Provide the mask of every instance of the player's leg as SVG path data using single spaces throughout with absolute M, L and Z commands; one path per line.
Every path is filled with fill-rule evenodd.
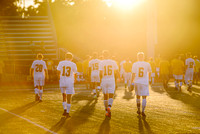
M 100 82 L 98 82 L 96 83 L 97 87 L 97 97 L 99 97 L 100 91 L 101 89 Z
M 67 115 L 65 116 L 70 117 L 69 113 L 71 108 L 71 100 L 72 94 L 67 94 L 67 105 L 66 103 L 67 109 Z
M 39 99 L 39 82 L 38 77 L 34 76 L 34 84 L 35 90 L 34 88 L 35 94 L 35 101 L 38 101 Z
M 124 78 L 125 88 L 127 88 L 127 84 L 128 74 L 127 72 L 124 72 Z
M 96 98 L 96 93 L 95 82 L 91 82 L 91 86 L 92 90 L 94 96 L 92 97 Z
M 142 96 L 142 116 L 147 116 L 145 114 L 146 102 L 146 96 Z
M 131 82 L 132 74 L 129 72 L 128 75 L 128 87 L 130 90 Z
M 66 116 L 67 112 L 67 109 L 66 104 L 67 106 L 66 99 L 66 88 L 62 87 L 61 88 L 60 87 L 63 99 L 62 106 L 63 104 L 64 113 L 63 111 L 63 116 Z
M 39 99 L 39 88 L 36 84 L 35 86 L 35 90 L 34 88 L 35 94 L 35 101 L 38 101 Z
M 137 110 L 138 108 L 137 113 L 138 114 L 142 113 L 140 111 L 140 104 L 141 106 L 140 101 L 140 97 L 141 96 L 137 95 L 136 100 Z
M 43 86 L 39 86 L 39 101 L 42 102 L 43 89 Z
M 106 116 L 108 116 L 108 110 L 107 112 L 108 104 L 108 93 L 104 93 L 104 105 L 106 113 Z

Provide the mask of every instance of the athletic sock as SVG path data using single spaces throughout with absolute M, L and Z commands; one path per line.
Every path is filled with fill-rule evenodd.
M 113 98 L 109 98 L 108 103 L 108 107 L 109 105 L 110 109 L 113 103 Z
M 42 98 L 43 90 L 39 90 L 40 101 L 41 99 L 42 101 Z
M 180 82 L 180 86 L 182 86 L 182 84 L 184 83 Z
M 63 105 L 63 109 L 66 110 L 67 109 L 66 106 L 66 102 L 63 102 L 62 105 Z
M 93 93 L 96 94 L 96 89 L 93 89 Z
M 174 84 L 175 82 L 175 87 L 177 87 L 177 81 L 175 79 Z
M 154 84 L 154 76 L 152 79 L 152 84 Z
M 146 104 L 146 99 L 143 99 L 142 102 L 142 112 L 146 111 L 145 110 Z
M 136 99 L 136 100 L 138 111 L 140 111 L 140 99 Z
M 104 105 L 106 110 L 108 106 L 108 100 L 104 100 Z
M 67 108 L 67 113 L 69 113 L 70 112 L 71 104 L 66 103 L 68 104 L 66 104 Z
M 34 89 L 35 93 L 35 94 L 39 94 L 39 89 L 37 88 Z

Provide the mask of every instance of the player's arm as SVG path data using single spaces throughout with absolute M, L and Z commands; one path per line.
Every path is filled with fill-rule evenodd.
M 118 78 L 120 78 L 120 75 L 119 70 L 115 70 L 114 73 L 116 81 Z
M 33 68 L 30 68 L 30 74 L 31 78 L 33 78 L 33 74 L 34 70 Z
M 132 73 L 132 83 L 134 83 L 135 78 L 136 74 L 134 73 Z
M 103 70 L 100 70 L 100 83 L 102 81 L 103 75 Z
M 46 78 L 48 80 L 49 79 L 48 70 L 46 69 L 44 69 Z

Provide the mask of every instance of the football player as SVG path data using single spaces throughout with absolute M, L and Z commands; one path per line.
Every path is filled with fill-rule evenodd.
M 99 65 L 101 61 L 98 59 L 98 53 L 96 52 L 94 52 L 93 55 L 92 59 L 93 58 L 89 63 L 89 74 L 91 83 L 91 87 L 93 90 L 94 98 L 98 97 L 99 96 L 100 88 L 101 90 L 100 85 L 100 76 Z
M 137 107 L 137 113 L 138 115 L 142 114 L 142 116 L 146 117 L 145 113 L 146 101 L 146 97 L 149 96 L 149 76 L 151 76 L 151 67 L 149 63 L 144 61 L 144 53 L 142 52 L 138 52 L 137 57 L 138 61 L 134 63 L 133 62 L 132 71 L 132 81 L 134 82 L 131 84 L 135 86 L 135 93 L 137 97 L 136 99 Z M 141 114 L 140 107 L 140 96 L 142 96 L 142 112 Z
M 194 56 L 195 65 L 194 72 L 194 83 L 197 84 L 198 84 L 199 76 L 200 63 L 198 59 L 197 60 L 197 56 Z
M 38 99 L 41 103 L 42 101 L 43 88 L 45 81 L 45 75 L 47 80 L 48 78 L 48 73 L 46 63 L 43 59 L 44 58 L 42 54 L 40 53 L 38 53 L 37 56 L 37 60 L 33 61 L 30 71 L 30 74 L 32 78 L 34 78 L 35 95 L 35 100 L 38 101 Z
M 123 63 L 126 61 L 124 60 L 120 62 L 120 76 L 121 80 L 124 80 L 124 72 L 125 72 L 123 67 Z
M 181 91 L 181 87 L 183 83 L 183 79 L 184 67 L 184 63 L 181 59 L 181 56 L 179 55 L 177 55 L 175 59 L 172 60 L 171 65 L 173 75 L 175 84 L 175 89 L 179 90 L 180 91 Z
M 127 88 L 127 84 L 129 89 L 131 85 L 131 81 L 132 77 L 131 78 L 132 74 L 131 72 L 132 66 L 132 64 L 130 60 L 129 59 L 125 59 L 127 60 L 123 63 L 124 72 L 124 76 L 125 88 Z
M 91 56 L 90 55 L 86 55 L 86 58 L 83 62 L 83 76 L 85 80 L 87 90 L 88 89 L 89 89 L 90 84 L 89 79 L 89 61 L 91 60 Z
M 72 54 L 68 52 L 65 56 L 65 60 L 64 61 L 60 61 L 57 68 L 60 78 L 60 88 L 62 93 L 63 99 L 63 105 L 64 111 L 63 116 L 70 117 L 69 112 L 70 112 L 71 104 L 71 98 L 74 93 L 75 93 L 74 88 L 74 76 L 77 72 L 77 67 L 75 63 L 73 61 L 72 63 L 73 56 Z M 67 99 L 67 103 L 66 101 Z
M 150 78 L 150 84 L 153 85 L 154 84 L 155 76 L 156 69 L 155 62 L 154 62 L 152 57 L 150 57 L 149 60 L 149 62 L 151 66 L 152 72 Z
M 167 59 L 162 59 L 164 60 L 161 60 L 160 65 L 160 73 L 163 83 L 164 88 L 168 88 L 168 84 L 170 71 L 170 65 L 169 61 L 165 60 Z
M 194 71 L 195 63 L 194 59 L 193 59 L 191 54 L 189 52 L 187 55 L 187 58 L 185 62 L 186 69 L 185 76 L 185 81 L 188 86 L 188 89 L 187 89 L 190 93 L 191 91 L 193 79 L 193 75 Z
M 115 90 L 115 76 L 119 76 L 119 73 L 117 63 L 113 60 L 110 59 L 110 54 L 108 50 L 104 50 L 103 52 L 104 60 L 101 61 L 100 66 L 100 71 L 101 83 L 102 89 L 104 96 L 104 104 L 106 112 L 106 115 L 107 117 L 111 117 L 111 108 L 113 103 L 113 99 Z M 115 75 L 116 74 L 118 75 Z

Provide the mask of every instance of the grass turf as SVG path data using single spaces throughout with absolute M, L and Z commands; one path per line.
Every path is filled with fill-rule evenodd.
M 34 93 L 33 89 L 16 87 L 12 89 L 4 88 L 0 89 L 0 107 L 8 110 L 13 113 L 17 114 L 49 129 L 57 133 L 78 133 L 82 134 L 86 133 L 97 134 L 111 133 L 115 134 L 134 133 L 187 133 L 200 133 L 200 86 L 194 86 L 192 93 L 187 92 L 185 87 L 182 88 L 182 92 L 179 92 L 174 89 L 172 82 L 170 86 L 166 91 L 159 83 L 150 89 L 150 95 L 147 99 L 146 118 L 139 117 L 136 113 L 136 104 L 134 92 L 129 92 L 125 90 L 123 85 L 119 86 L 116 92 L 112 109 L 112 119 L 106 119 L 105 114 L 102 93 L 98 100 L 94 99 L 89 90 L 84 89 L 84 85 L 76 85 L 76 93 L 73 97 L 72 101 L 72 105 L 70 113 L 72 117 L 68 119 L 62 117 L 63 108 L 62 107 L 62 97 L 59 89 L 55 87 L 46 87 L 43 96 L 43 102 L 41 103 L 34 102 Z M 32 124 L 1 110 L 0 111 L 0 133 L 21 133 L 19 134 L 28 133 L 49 133 Z

